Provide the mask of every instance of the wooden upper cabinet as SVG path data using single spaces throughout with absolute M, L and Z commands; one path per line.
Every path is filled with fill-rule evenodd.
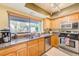
M 52 29 L 60 29 L 60 24 L 64 19 L 62 16 L 61 18 L 57 18 L 53 20 L 52 21 L 52 26 L 51 24 Z
M 72 14 L 68 16 L 67 16 L 70 21 L 75 21 L 73 22 L 78 21 L 79 21 L 79 14 L 77 12 L 76 14 Z
M 51 25 L 52 29 L 59 29 L 60 27 L 60 20 L 56 19 L 57 20 L 52 20 L 52 27 Z
M 79 22 L 79 13 L 74 13 L 76 14 L 73 14 L 61 17 L 57 18 L 53 20 L 52 21 L 52 27 L 51 25 L 52 29 L 59 29 L 61 25 L 59 25 L 63 22 Z
M 51 27 L 51 20 L 47 18 L 43 20 L 43 25 L 44 29 L 48 29 L 46 28 L 50 29 Z

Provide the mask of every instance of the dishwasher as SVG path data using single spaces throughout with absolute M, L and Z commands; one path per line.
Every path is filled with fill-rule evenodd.
M 51 36 L 47 36 L 46 38 L 45 36 L 45 51 L 49 50 L 51 47 Z

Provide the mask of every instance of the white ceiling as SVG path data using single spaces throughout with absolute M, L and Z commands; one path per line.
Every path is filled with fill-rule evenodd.
M 56 12 L 59 11 L 64 8 L 71 6 L 71 5 L 75 3 L 35 3 L 35 5 L 36 5 L 50 13 Z
M 25 7 L 25 3 L 2 3 L 2 4 L 11 8 L 13 8 L 17 10 L 21 11 L 25 13 L 36 17 L 45 18 L 47 17 L 47 15 L 43 15 L 43 14 L 37 12 Z
M 1 3 L 4 5 L 15 9 L 23 12 L 31 15 L 37 17 L 44 18 L 48 17 L 48 15 L 44 15 L 35 11 L 25 7 L 25 4 L 27 3 Z M 40 7 L 46 11 L 50 13 L 57 12 L 55 11 L 60 11 L 60 10 L 69 6 L 73 4 L 74 3 L 57 3 L 57 6 L 55 5 L 56 3 L 36 3 L 34 4 Z

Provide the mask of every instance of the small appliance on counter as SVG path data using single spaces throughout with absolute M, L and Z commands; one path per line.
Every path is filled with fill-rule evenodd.
M 8 29 L 3 29 L 1 30 L 0 31 L 0 45 L 2 43 L 6 43 L 11 41 L 10 37 L 11 33 L 10 35 L 10 30 Z

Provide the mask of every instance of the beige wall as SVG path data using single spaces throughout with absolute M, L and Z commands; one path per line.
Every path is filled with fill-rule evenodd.
M 0 29 L 7 28 L 9 24 L 7 23 L 9 23 L 8 20 L 8 15 L 7 11 L 9 11 L 22 15 L 26 16 L 37 19 L 41 19 L 42 18 L 33 17 L 27 14 L 17 10 L 6 6 L 2 4 L 0 4 Z
M 8 27 L 8 15 L 5 9 L 0 6 L 0 29 L 2 29 Z

